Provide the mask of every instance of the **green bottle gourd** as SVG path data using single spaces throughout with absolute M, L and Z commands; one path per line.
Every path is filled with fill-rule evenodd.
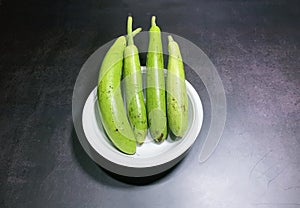
M 167 110 L 168 124 L 170 129 L 174 135 L 178 137 L 182 137 L 186 131 L 188 126 L 188 101 L 186 89 L 185 76 L 184 67 L 179 47 L 177 43 L 173 40 L 172 36 L 168 36 L 168 47 L 169 55 L 168 64 L 167 87 Z
M 157 19 L 153 15 L 151 22 L 151 27 L 149 31 L 149 43 L 146 64 L 147 68 L 146 81 L 147 90 L 146 88 L 146 102 L 148 122 L 150 131 L 152 137 L 156 142 L 160 142 L 164 141 L 167 135 L 167 121 L 166 110 L 165 89 L 164 70 L 162 45 L 160 28 L 156 24 L 155 20 Z
M 144 141 L 147 133 L 147 118 L 146 109 L 144 101 L 142 81 L 142 76 L 138 48 L 134 44 L 133 36 L 132 31 L 132 17 L 129 15 L 127 25 L 127 46 L 124 51 L 124 70 L 125 94 L 127 111 L 130 123 L 134 133 L 137 143 L 141 145 Z
M 126 39 L 124 36 L 120 36 L 114 43 L 108 51 L 105 56 L 103 60 L 101 65 L 99 74 L 97 94 L 98 94 L 98 101 L 100 112 L 100 117 L 104 128 L 109 138 L 115 146 L 119 150 L 127 154 L 134 154 L 136 151 L 136 141 L 135 137 L 128 120 L 123 100 L 120 86 L 121 82 L 123 60 L 123 56 L 124 50 L 126 46 Z

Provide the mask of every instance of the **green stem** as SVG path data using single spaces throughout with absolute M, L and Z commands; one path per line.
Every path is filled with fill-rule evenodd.
M 156 26 L 156 16 L 152 16 L 151 22 L 151 26 Z
M 131 16 L 128 16 L 127 27 L 128 42 L 128 45 L 132 45 L 134 44 L 132 32 L 132 23 L 133 21 Z
M 168 35 L 168 40 L 169 42 L 173 42 L 174 41 L 171 35 Z
M 142 28 L 139 28 L 135 29 L 132 33 L 132 37 L 135 37 L 138 33 L 142 31 Z

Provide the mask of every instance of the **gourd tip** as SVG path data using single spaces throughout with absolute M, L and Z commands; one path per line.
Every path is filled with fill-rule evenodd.
M 152 26 L 156 26 L 156 16 L 152 16 L 151 22 Z
M 172 36 L 170 35 L 168 35 L 168 38 L 169 42 L 170 42 L 174 41 Z
M 132 32 L 132 23 L 133 21 L 132 16 L 128 16 L 127 23 L 127 33 L 129 36 Z
M 138 33 L 142 31 L 142 28 L 140 27 L 136 29 L 132 32 L 132 35 L 133 37 L 138 34 Z

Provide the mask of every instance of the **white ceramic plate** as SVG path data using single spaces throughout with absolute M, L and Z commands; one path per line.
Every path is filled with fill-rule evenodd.
M 196 140 L 201 128 L 203 119 L 203 110 L 201 101 L 197 93 L 190 83 L 186 81 L 188 99 L 189 109 L 188 114 L 189 118 L 187 131 L 183 138 L 174 140 L 168 135 L 167 139 L 164 142 L 160 144 L 155 143 L 151 138 L 150 133 L 148 133 L 144 145 L 138 146 L 135 155 L 126 155 L 115 148 L 105 133 L 99 117 L 99 108 L 97 102 L 97 87 L 95 87 L 88 97 L 84 106 L 82 118 L 82 122 L 87 141 L 92 148 L 93 154 L 91 155 L 96 155 L 92 159 L 101 166 L 117 174 L 132 177 L 142 177 L 154 175 L 165 171 L 173 166 L 180 161 L 188 150 Z

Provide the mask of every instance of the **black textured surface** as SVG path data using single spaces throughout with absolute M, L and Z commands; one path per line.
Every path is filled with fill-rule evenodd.
M 300 89 L 300 14 L 298 1 L 269 0 L 237 1 L 138 1 L 134 0 L 112 1 L 93 0 L 87 1 L 80 0 L 70 1 L 50 0 L 40 1 L 0 0 L 0 160 L 0 207 L 183 207 L 246 207 L 300 207 L 300 181 Z M 200 47 L 210 58 L 215 65 L 221 77 L 227 94 L 228 110 L 227 121 L 222 139 L 217 149 L 210 159 L 203 164 L 198 163 L 199 150 L 201 141 L 197 141 L 191 151 L 182 162 L 162 178 L 144 186 L 130 185 L 119 181 L 100 168 L 88 158 L 78 141 L 72 125 L 71 102 L 74 83 L 81 66 L 93 51 L 106 42 L 125 32 L 126 17 L 130 12 L 134 17 L 134 24 L 148 29 L 151 15 L 155 14 L 163 31 L 174 33 L 189 39 Z M 188 73 L 188 78 L 193 84 L 197 85 L 192 75 Z

